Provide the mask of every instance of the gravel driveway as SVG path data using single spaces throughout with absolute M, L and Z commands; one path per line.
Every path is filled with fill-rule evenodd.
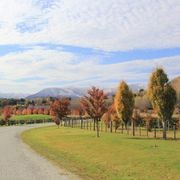
M 79 179 L 78 177 L 64 170 L 62 170 L 51 164 L 49 161 L 42 157 L 37 154 L 26 145 L 24 144 L 20 138 L 20 134 L 25 130 L 36 127 L 42 126 L 46 126 L 48 124 L 43 124 L 45 125 L 34 125 L 20 126 L 0 127 L 0 180 L 52 180 L 75 179 Z

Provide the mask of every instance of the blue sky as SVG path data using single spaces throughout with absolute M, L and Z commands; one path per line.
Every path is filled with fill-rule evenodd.
M 132 84 L 142 84 L 146 86 L 151 72 L 157 67 L 163 67 L 167 73 L 170 79 L 180 75 L 180 5 L 180 0 L 133 0 L 97 0 L 95 1 L 87 0 L 1 0 L 0 7 L 0 80 L 1 92 L 33 93 L 47 87 L 62 87 L 64 86 L 87 87 L 94 85 L 102 87 L 116 87 L 120 80 L 124 80 Z

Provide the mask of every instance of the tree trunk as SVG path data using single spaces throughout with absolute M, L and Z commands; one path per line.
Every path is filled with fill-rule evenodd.
M 110 131 L 112 134 L 112 128 L 113 124 L 112 126 L 112 121 L 110 121 Z
M 95 123 L 96 123 L 94 118 L 93 123 L 93 129 L 95 132 Z
M 99 121 L 100 120 L 96 119 L 96 123 L 97 127 L 96 126 L 97 132 L 97 137 L 101 137 L 99 135 Z
M 174 135 L 174 141 L 176 138 L 176 124 L 173 125 Z
M 133 132 L 133 136 L 135 136 L 135 123 L 133 119 L 132 122 L 132 126 Z
M 121 134 L 122 133 L 123 135 L 124 126 L 123 122 L 122 124 Z
M 167 139 L 167 132 L 166 134 L 167 128 L 167 121 L 165 119 L 163 122 L 162 120 L 163 130 L 163 139 Z
M 156 126 L 155 124 L 154 131 L 154 138 L 156 138 Z
M 80 117 L 81 121 L 80 119 L 81 123 L 81 130 L 83 127 L 83 122 L 82 117 Z

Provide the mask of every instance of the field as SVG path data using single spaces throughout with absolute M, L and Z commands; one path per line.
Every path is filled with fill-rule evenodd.
M 37 120 L 44 119 L 48 119 L 53 118 L 49 115 L 38 114 L 34 114 L 32 115 L 14 115 L 9 119 L 12 120 L 18 120 L 16 121 L 23 120 Z M 0 115 L 0 119 L 3 119 L 2 115 L 1 117 Z
M 32 115 L 14 115 L 9 119 L 8 124 L 9 125 L 25 124 L 41 123 L 46 122 L 50 122 L 52 121 L 52 117 L 49 115 L 38 114 L 34 114 Z M 0 116 L 0 125 L 5 125 L 4 121 L 3 120 L 2 116 Z
M 132 137 L 125 134 L 124 135 L 117 133 L 101 133 L 101 138 L 96 138 L 95 132 L 91 131 L 74 128 L 67 128 L 61 127 L 58 129 L 55 125 L 50 127 L 46 127 L 28 130 L 22 134 L 23 140 L 39 153 L 49 159 L 60 167 L 64 168 L 79 175 L 85 179 L 174 179 L 180 179 L 180 158 L 179 154 L 180 150 L 180 145 L 179 141 L 150 139 L 141 137 Z
M 31 115 L 15 115 L 11 117 L 11 120 L 18 120 L 16 121 L 23 120 L 42 120 L 40 119 L 44 120 L 49 119 L 52 117 L 49 115 L 38 114 L 35 114 Z

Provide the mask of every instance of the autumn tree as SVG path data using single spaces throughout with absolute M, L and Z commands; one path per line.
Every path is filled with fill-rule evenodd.
M 44 115 L 49 115 L 49 110 L 50 109 L 46 108 L 44 110 Z
M 44 108 L 39 108 L 38 110 L 38 114 L 44 114 Z
M 53 118 L 55 123 L 56 123 L 59 128 L 59 125 L 62 120 L 62 118 L 67 116 L 70 112 L 69 107 L 70 103 L 70 99 L 68 98 L 60 98 L 62 99 L 57 99 L 52 103 L 50 109 L 51 107 L 51 115 L 55 118 Z
M 94 120 L 94 126 L 96 123 L 97 137 L 99 137 L 99 122 L 104 113 L 106 112 L 107 108 L 106 102 L 107 96 L 104 92 L 105 91 L 98 89 L 100 88 L 93 87 L 92 88 L 88 90 L 87 95 L 85 96 L 81 99 L 81 103 L 82 107 L 87 114 Z
M 17 110 L 16 111 L 16 115 L 21 115 L 22 113 L 23 112 L 19 109 Z
M 167 75 L 162 68 L 157 68 L 152 74 L 149 81 L 148 94 L 151 101 L 152 105 L 154 109 L 157 113 L 159 118 L 162 122 L 163 126 L 163 138 L 166 139 L 166 132 L 167 124 L 171 119 L 172 115 L 174 111 L 177 97 L 176 96 L 176 92 L 172 87 L 169 82 Z
M 114 103 L 115 108 L 119 118 L 125 125 L 126 130 L 127 129 L 127 125 L 130 120 L 131 120 L 133 112 L 134 104 L 134 96 L 132 92 L 129 88 L 127 84 L 123 81 L 122 81 L 119 86 L 116 92 Z
M 3 118 L 5 122 L 6 125 L 7 123 L 11 117 L 12 115 L 12 108 L 9 106 L 5 106 L 3 110 L 3 115 L 2 113 L 3 117 Z
M 38 109 L 36 108 L 33 109 L 33 114 L 38 114 Z
M 27 108 L 27 115 L 29 115 L 33 114 L 33 109 L 31 108 Z
M 25 107 L 22 111 L 22 115 L 27 115 L 27 109 Z
M 107 112 L 103 114 L 102 119 L 106 125 L 107 126 L 105 127 L 110 126 L 111 130 L 112 133 L 112 122 L 116 123 L 115 124 L 115 131 L 116 131 L 120 124 L 120 121 L 115 108 L 114 103 L 113 104 L 109 106 Z

